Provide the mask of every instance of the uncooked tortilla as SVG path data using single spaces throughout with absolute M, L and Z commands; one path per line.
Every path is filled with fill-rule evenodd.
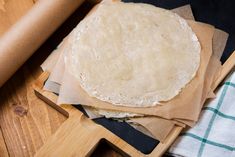
M 72 50 L 67 54 L 66 65 L 69 70 L 78 80 L 82 88 L 91 96 L 113 104 L 134 107 L 144 107 L 153 106 L 162 101 L 168 101 L 175 97 L 195 75 L 200 63 L 200 53 L 201 49 L 200 44 L 195 34 L 185 20 L 173 12 L 147 4 L 135 3 L 109 2 L 111 3 L 101 3 L 92 14 L 85 18 L 75 29 L 74 37 L 72 45 Z

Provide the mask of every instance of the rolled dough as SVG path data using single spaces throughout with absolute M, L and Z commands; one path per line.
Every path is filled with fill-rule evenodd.
M 115 105 L 119 105 L 135 107 L 142 107 L 153 106 L 162 101 L 168 101 L 175 97 L 195 75 L 200 63 L 200 53 L 201 49 L 200 44 L 195 34 L 185 20 L 173 12 L 150 5 L 138 3 L 106 2 L 99 5 L 94 12 L 79 23 L 75 30 L 72 45 L 72 51 L 68 52 L 66 56 L 66 66 L 69 70 L 78 80 L 82 88 L 91 96 L 111 103 Z

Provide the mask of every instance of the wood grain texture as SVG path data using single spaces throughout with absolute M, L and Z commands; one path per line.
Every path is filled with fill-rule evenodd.
M 44 61 L 51 51 L 51 48 L 45 44 L 30 59 L 17 72 L 0 90 L 0 123 L 4 139 L 8 152 L 9 156 L 23 156 L 27 157 L 29 156 L 33 156 L 35 153 L 43 144 L 57 129 L 63 122 L 66 118 L 61 114 L 53 109 L 35 96 L 34 92 L 32 88 L 32 84 L 41 72 L 39 65 Z M 48 41 L 49 46 L 53 41 L 54 43 L 54 38 Z
M 77 23 L 87 12 L 93 5 L 87 3 L 78 11 L 41 47 L 17 72 L 0 90 L 0 128 L 1 126 L 0 135 L 0 157 L 16 156 L 17 157 L 25 157 L 34 156 L 35 153 L 44 143 L 57 129 L 64 121 L 66 117 L 55 110 L 36 97 L 32 88 L 32 84 L 41 73 L 39 66 L 47 57 L 50 53 L 71 30 Z M 36 0 L 0 0 L 0 36 L 4 32 L 22 16 L 27 12 Z M 120 155 L 110 148 L 101 147 L 96 150 L 104 157 L 115 157 Z M 97 157 L 97 154 L 93 155 Z
M 137 151 L 132 147 L 125 142 L 108 131 L 102 127 L 95 124 L 90 120 L 84 117 L 82 113 L 70 105 L 62 105 L 60 106 L 56 105 L 56 100 L 58 96 L 53 93 L 46 91 L 42 89 L 44 83 L 47 79 L 50 73 L 44 72 L 35 83 L 34 89 L 39 97 L 50 105 L 55 108 L 68 117 L 68 118 L 54 134 L 48 140 L 44 145 L 35 155 L 39 157 L 44 156 L 79 156 L 77 155 L 85 156 L 89 156 L 97 145 L 101 139 L 105 139 L 128 155 L 133 156 L 162 156 L 163 154 L 172 143 L 182 130 L 182 127 L 175 127 L 171 133 L 168 136 L 164 143 L 160 143 L 149 155 L 144 155 Z M 233 53 L 228 60 L 224 63 L 222 68 L 221 73 L 216 84 L 217 85 L 221 82 L 224 77 L 231 71 L 234 66 L 234 61 L 235 53 Z M 63 145 L 58 145 L 58 143 L 63 143 Z M 66 132 L 70 131 L 69 136 Z
M 79 19 L 82 11 L 78 11 L 71 19 L 77 19 L 69 23 L 72 25 L 66 23 L 63 31 L 57 32 L 56 36 L 52 37 L 49 42 L 40 48 L 36 54 L 32 57 L 30 59 L 0 90 L 0 128 L 1 126 L 0 135 L 0 157 L 16 156 L 17 157 L 26 156 L 24 157 L 32 156 L 58 128 L 61 124 L 65 121 L 66 117 L 53 109 L 42 101 L 35 97 L 32 87 L 32 84 L 41 73 L 39 66 L 40 64 L 71 29 Z M 0 35 L 5 31 L 23 15 L 27 12 L 27 10 L 38 0 L 0 0 Z M 116 157 L 122 156 L 106 145 L 101 146 L 100 148 L 99 145 L 92 156 Z M 83 6 L 88 10 L 89 5 Z M 86 14 L 85 10 L 82 14 Z M 96 0 L 89 0 L 94 1 Z
M 33 3 L 32 4 L 32 0 L 7 0 L 9 1 L 4 0 L 0 0 L 0 36 L 23 15 L 30 9 Z M 3 129 L 5 132 L 5 128 L 1 126 L 0 135 L 0 156 L 3 157 L 7 157 L 9 156 L 8 151 L 6 146 L 4 137 L 1 130 Z M 2 96 L 0 100 L 3 101 L 4 98 Z M 4 104 L 0 104 L 1 106 Z M 1 110 L 0 115 L 2 112 Z
M 39 149 L 48 138 L 52 134 L 53 134 L 65 119 L 65 117 L 37 98 L 34 93 L 32 87 L 32 83 L 34 79 L 27 67 L 27 65 L 23 65 L 25 66 L 19 70 L 2 88 L 0 92 L 0 97 L 4 99 L 0 99 L 0 122 L 3 134 L 8 151 L 10 156 L 33 156 L 35 152 Z
M 6 147 L 4 138 L 3 137 L 1 129 L 0 131 L 0 152 L 1 156 L 6 157 L 10 156 L 9 155 Z
M 103 127 L 94 123 L 93 121 L 87 118 L 79 111 L 71 105 L 60 105 L 60 106 L 56 104 L 58 96 L 51 92 L 43 90 L 43 86 L 45 81 L 49 78 L 49 72 L 43 72 L 34 84 L 35 94 L 51 106 L 59 111 L 63 114 L 68 118 L 61 126 L 47 141 L 40 150 L 36 153 L 35 157 L 48 156 L 55 156 L 59 157 L 70 156 L 90 156 L 101 140 L 104 139 L 106 140 L 122 154 L 129 156 L 150 156 L 157 157 L 162 156 L 165 151 L 166 151 L 176 138 L 179 134 L 183 128 L 179 126 L 175 126 L 166 139 L 163 143 L 159 143 L 151 153 L 147 155 L 143 154 L 121 139 Z M 60 145 L 57 143 L 64 143 Z
M 225 78 L 232 70 L 235 66 L 235 50 L 226 61 L 223 65 L 222 69 L 219 76 L 216 80 L 213 85 L 213 88 L 211 89 L 215 89 Z
M 35 56 L 30 59 L 33 60 L 25 64 L 0 90 L 0 124 L 2 132 L 0 132 L 0 157 L 15 156 L 33 156 L 37 149 L 42 146 L 49 136 L 55 132 L 60 125 L 65 119 L 65 117 L 53 109 L 37 98 L 35 96 L 31 85 L 34 80 L 38 75 L 40 71 L 39 66 L 41 62 L 46 58 Z M 12 25 L 31 8 L 34 3 L 33 0 L 0 0 L 0 35 L 3 33 Z M 49 55 L 49 51 L 40 56 Z
M 91 157 L 122 157 L 122 155 L 116 151 L 112 149 L 112 147 L 105 142 L 100 142 L 96 149 L 95 150 L 91 155 Z

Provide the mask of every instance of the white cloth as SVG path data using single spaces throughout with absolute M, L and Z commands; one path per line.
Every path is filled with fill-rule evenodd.
M 174 156 L 197 157 L 235 157 L 235 71 L 231 76 L 223 85 L 217 92 L 217 97 L 207 102 L 203 108 L 198 123 L 194 127 L 184 131 L 182 133 L 177 139 L 173 145 L 169 149 L 168 153 Z

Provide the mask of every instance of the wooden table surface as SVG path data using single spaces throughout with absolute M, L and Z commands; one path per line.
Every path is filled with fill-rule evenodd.
M 66 118 L 61 114 L 36 97 L 33 90 L 32 85 L 36 78 L 40 75 L 41 71 L 39 66 L 70 30 L 75 26 L 78 19 L 82 17 L 81 14 L 86 14 L 86 11 L 80 11 L 71 16 L 69 24 L 63 24 L 61 28 L 52 35 L 46 42 L 15 74 L 0 90 L 0 157 L 16 156 L 17 157 L 26 157 L 33 156 L 35 153 L 43 144 L 57 129 L 63 122 Z M 0 36 L 33 6 L 36 0 L 0 0 Z M 121 156 L 106 145 L 101 144 L 95 151 L 97 152 L 92 155 L 94 156 Z M 82 7 L 86 9 L 92 6 L 88 4 L 83 4 Z

